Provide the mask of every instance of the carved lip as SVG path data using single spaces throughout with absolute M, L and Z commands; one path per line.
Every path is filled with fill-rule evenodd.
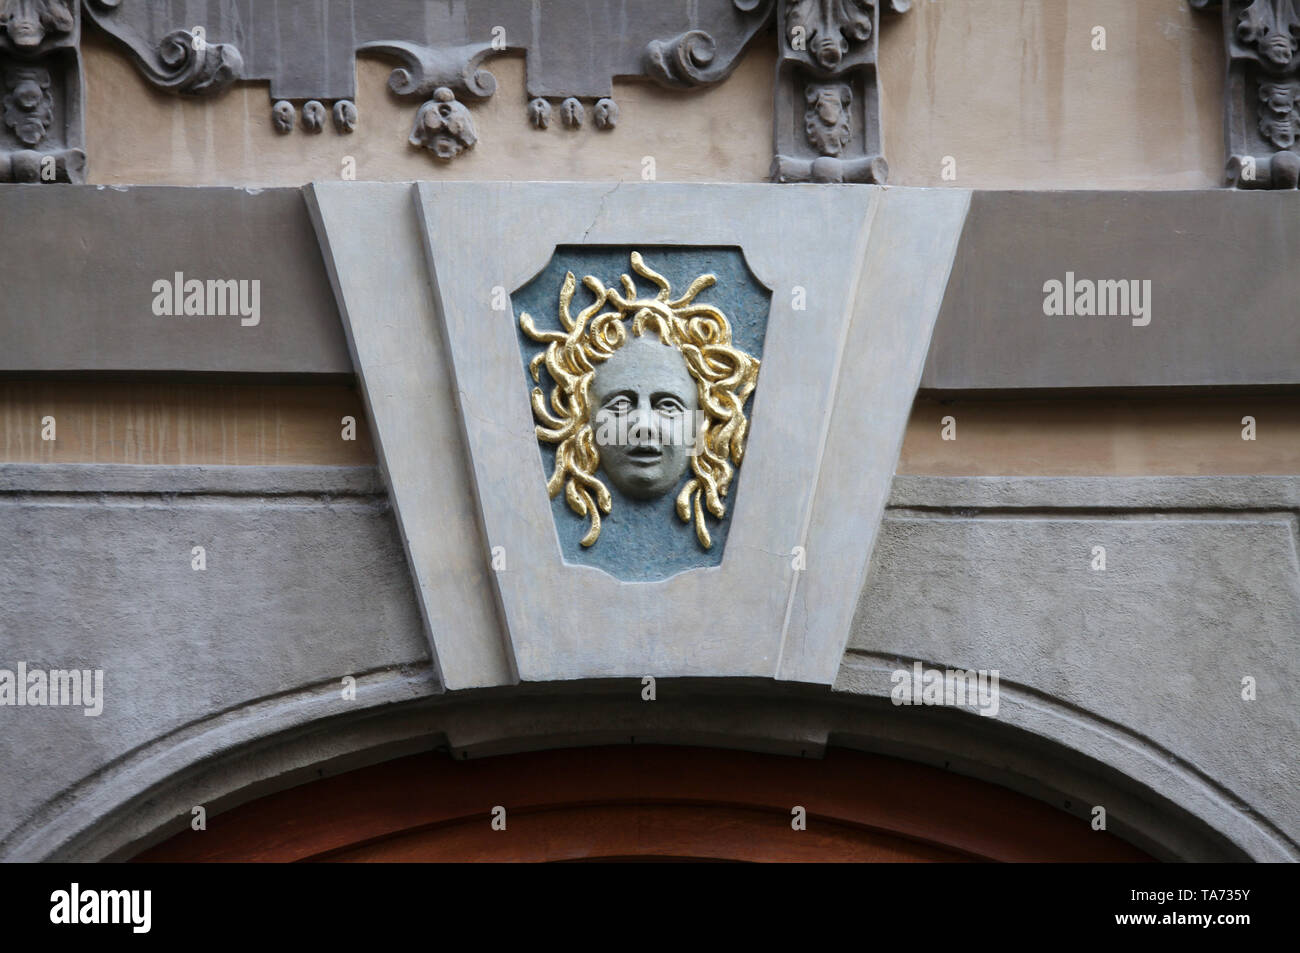
M 663 451 L 659 448 L 651 446 L 639 446 L 633 447 L 626 451 L 626 455 L 629 460 L 635 463 L 646 465 L 656 464 L 662 460 L 663 456 Z
M 23 47 L 30 47 L 39 45 L 44 37 L 43 30 L 36 26 L 26 22 L 19 22 L 9 24 L 9 33 L 15 45 Z

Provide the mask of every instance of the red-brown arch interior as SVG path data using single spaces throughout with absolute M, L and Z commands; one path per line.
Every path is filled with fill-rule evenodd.
M 207 831 L 185 831 L 137 856 L 139 861 L 331 861 L 689 859 L 804 861 L 1144 861 L 1152 858 L 1125 842 L 1051 806 L 988 783 L 903 760 L 834 748 L 818 759 L 702 748 L 631 745 L 555 750 L 460 761 L 430 751 L 304 784 L 248 803 L 208 819 Z M 792 830 L 792 810 L 799 805 L 807 811 L 807 830 Z M 506 830 L 494 830 L 490 820 L 497 805 L 506 808 Z

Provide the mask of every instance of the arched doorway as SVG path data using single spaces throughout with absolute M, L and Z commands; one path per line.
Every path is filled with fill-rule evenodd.
M 553 750 L 458 761 L 438 752 L 409 756 L 311 782 L 249 802 L 210 819 L 204 832 L 186 831 L 137 855 L 138 861 L 566 861 L 678 859 L 756 861 L 1151 861 L 1151 857 L 1120 839 L 1052 806 L 991 784 L 916 763 L 843 749 L 829 749 L 821 760 L 695 747 L 627 745 Z M 493 809 L 505 807 L 505 830 L 493 829 Z M 797 806 L 806 811 L 806 830 L 792 827 Z

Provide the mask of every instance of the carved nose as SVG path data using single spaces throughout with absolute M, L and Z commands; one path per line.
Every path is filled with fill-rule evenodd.
M 842 57 L 842 51 L 838 42 L 831 38 L 819 39 L 817 46 L 817 58 L 825 68 L 832 68 L 839 64 Z
M 629 418 L 628 443 L 634 445 L 639 444 L 658 443 L 658 436 L 653 415 L 644 409 L 638 408 L 632 412 Z

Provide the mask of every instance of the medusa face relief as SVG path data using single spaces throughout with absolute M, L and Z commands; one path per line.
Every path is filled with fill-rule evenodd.
M 578 281 L 567 272 L 559 296 L 560 331 L 538 329 L 528 313 L 520 314 L 520 326 L 529 339 L 547 345 L 528 362 L 533 383 L 541 384 L 543 367 L 552 385 L 548 396 L 539 385 L 531 393 L 538 440 L 556 445 L 555 466 L 546 486 L 552 499 L 563 493 L 570 510 L 590 523 L 580 545 L 590 547 L 600 538 L 602 514 L 610 515 L 614 502 L 604 479 L 631 499 L 650 500 L 676 490 L 675 509 L 680 521 L 693 525 L 699 545 L 707 550 L 713 545 L 704 514 L 722 519 L 735 473 L 743 458 L 748 428 L 744 407 L 756 384 L 760 361 L 733 344 L 731 324 L 718 307 L 694 302 L 697 295 L 717 281 L 712 274 L 697 277 L 680 297 L 674 298 L 666 279 L 647 266 L 639 252 L 631 252 L 632 270 L 658 287 L 654 297 L 643 296 L 628 273 L 621 276 L 621 289 L 608 287 L 590 275 L 582 280 L 596 300 L 575 316 L 570 311 Z
M 602 469 L 622 492 L 635 499 L 653 499 L 675 488 L 686 472 L 696 439 L 694 423 L 699 409 L 697 388 L 679 351 L 650 332 L 632 337 L 596 369 L 591 388 L 591 421 Z

